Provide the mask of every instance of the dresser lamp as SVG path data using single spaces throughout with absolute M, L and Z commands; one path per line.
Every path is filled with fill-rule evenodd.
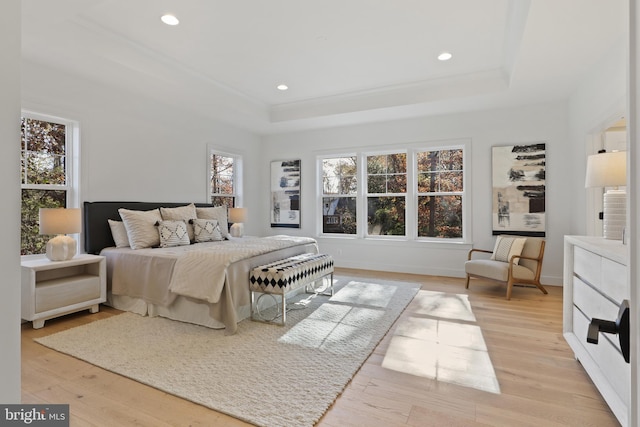
M 73 234 L 81 232 L 81 212 L 79 208 L 41 208 L 39 211 L 39 234 L 44 235 L 57 235 L 49 240 L 46 245 L 46 257 L 52 261 L 61 261 L 68 260 L 74 257 L 77 251 L 77 243 L 75 239 L 65 234 Z
M 586 178 L 585 187 L 589 188 L 596 187 L 605 188 L 612 187 L 605 192 L 603 202 L 603 234 L 605 239 L 618 240 L 622 240 L 624 228 L 626 225 L 626 191 L 618 189 L 619 186 L 626 186 L 626 151 L 617 151 L 615 152 L 602 152 L 589 156 L 587 160 Z
M 230 232 L 231 236 L 236 237 L 242 237 L 244 232 L 244 227 L 243 223 L 246 222 L 247 216 L 247 208 L 229 208 L 229 222 L 233 223 L 230 228 Z

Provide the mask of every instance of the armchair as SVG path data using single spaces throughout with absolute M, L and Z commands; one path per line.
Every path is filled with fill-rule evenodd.
M 529 284 L 534 285 L 545 294 L 549 293 L 540 282 L 540 278 L 545 246 L 545 240 L 541 238 L 531 237 L 526 237 L 521 252 L 509 256 L 508 261 L 493 259 L 472 259 L 472 256 L 477 253 L 494 254 L 497 250 L 499 241 L 493 251 L 478 249 L 471 249 L 468 254 L 468 259 L 465 263 L 466 283 L 466 287 L 468 290 L 471 277 L 479 277 L 486 278 L 505 283 L 507 284 L 506 300 L 510 300 L 514 283 Z M 522 238 L 519 236 L 499 236 L 498 238 L 504 237 L 509 238 Z

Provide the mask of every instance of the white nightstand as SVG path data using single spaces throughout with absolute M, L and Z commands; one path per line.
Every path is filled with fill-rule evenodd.
M 22 319 L 33 322 L 33 328 L 38 329 L 43 327 L 46 320 L 70 313 L 88 309 L 93 313 L 99 312 L 99 304 L 106 301 L 106 257 L 86 254 L 79 254 L 70 260 L 64 261 L 51 261 L 44 256 L 23 256 L 21 260 L 21 307 Z

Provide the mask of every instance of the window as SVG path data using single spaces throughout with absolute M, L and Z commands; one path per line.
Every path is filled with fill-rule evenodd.
M 60 119 L 32 114 L 24 114 L 21 120 L 21 190 L 22 196 L 21 219 L 21 255 L 45 253 L 46 243 L 52 236 L 39 235 L 39 208 L 77 207 L 77 195 L 73 193 L 74 183 L 72 171 L 74 164 L 72 153 L 74 142 L 74 123 Z
M 322 233 L 357 234 L 357 205 L 356 201 L 357 185 L 357 156 L 346 156 L 344 157 L 326 158 L 322 160 L 322 204 L 323 208 L 322 215 Z
M 210 154 L 209 158 L 210 164 L 210 194 L 210 202 L 214 205 L 232 207 L 241 205 L 239 200 L 240 192 L 240 179 L 239 179 L 241 163 L 241 156 L 220 152 L 210 149 Z
M 462 238 L 462 208 L 463 186 L 463 150 L 458 148 L 453 150 L 425 151 L 416 153 L 417 171 L 417 223 L 419 237 L 455 238 Z
M 320 199 L 322 212 L 321 233 L 327 235 L 351 235 L 363 237 L 390 238 L 404 237 L 408 239 L 450 241 L 465 241 L 469 232 L 465 212 L 464 166 L 465 150 L 470 142 L 459 142 L 436 147 L 432 144 L 413 144 L 400 150 L 396 149 L 377 152 L 365 152 L 346 155 L 328 155 L 319 157 L 318 165 L 321 170 L 322 186 Z
M 366 160 L 367 174 L 367 235 L 399 235 L 404 236 L 406 232 L 405 218 L 407 183 L 407 153 L 393 153 L 389 154 L 367 156 Z

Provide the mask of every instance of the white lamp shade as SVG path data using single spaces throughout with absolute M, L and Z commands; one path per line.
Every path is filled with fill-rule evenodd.
M 626 186 L 626 151 L 620 151 L 618 152 L 607 152 L 590 155 L 587 160 L 587 164 L 585 188 L 598 187 L 611 187 Z
M 81 232 L 81 212 L 79 208 L 41 208 L 39 211 L 39 233 L 43 235 L 58 235 L 49 240 L 46 245 L 46 256 L 52 261 L 62 261 L 71 259 L 77 253 L 77 244 L 76 240 L 69 236 L 65 236 L 65 234 L 72 234 Z
M 244 227 L 243 223 L 247 220 L 248 210 L 245 208 L 230 208 L 228 216 L 230 222 L 234 224 L 230 228 L 230 232 L 231 236 L 236 237 L 242 237 L 244 233 Z
M 78 208 L 41 208 L 39 212 L 39 233 L 45 235 L 72 234 L 81 232 L 82 223 L 81 220 L 81 210 Z
M 242 223 L 246 222 L 247 218 L 248 212 L 247 208 L 230 208 L 229 211 L 229 222 L 234 223 Z

